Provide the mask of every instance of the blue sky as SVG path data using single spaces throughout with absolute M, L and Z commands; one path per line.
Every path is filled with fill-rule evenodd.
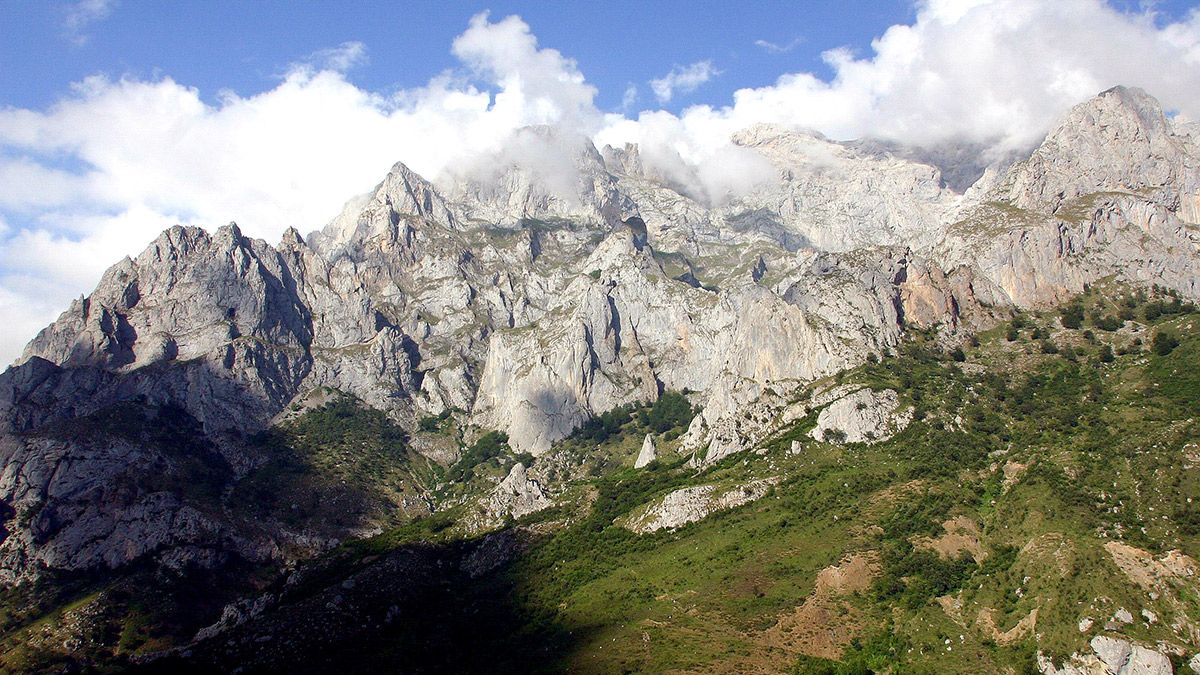
M 366 44 L 370 61 L 350 74 L 350 81 L 373 92 L 420 86 L 439 71 L 459 66 L 448 47 L 474 14 L 488 9 L 495 18 L 518 14 L 530 25 L 542 44 L 570 55 L 600 92 L 597 104 L 606 109 L 619 108 L 628 84 L 640 86 L 678 66 L 712 58 L 722 74 L 705 87 L 668 105 L 673 110 L 693 101 L 726 102 L 737 87 L 770 85 L 781 73 L 808 70 L 830 75 L 820 56 L 825 49 L 847 45 L 863 51 L 887 26 L 911 20 L 915 10 L 908 0 L 861 0 L 733 3 L 713 0 L 654 2 L 509 2 L 471 3 L 454 1 L 362 2 L 207 1 L 194 3 L 127 0 L 113 3 L 108 13 L 71 33 L 66 26 L 72 3 L 37 0 L 6 0 L 0 4 L 0 104 L 44 108 L 69 91 L 71 83 L 97 72 L 149 78 L 165 74 L 200 90 L 210 101 L 224 88 L 246 96 L 272 87 L 290 64 L 320 50 L 354 40 Z M 754 42 L 762 40 L 790 50 L 774 54 Z
M 0 364 L 18 356 L 22 345 L 123 256 L 136 254 L 163 229 L 178 222 L 212 228 L 235 219 L 246 233 L 275 242 L 287 226 L 310 232 L 332 219 L 347 198 L 369 189 L 399 160 L 436 182 L 513 156 L 509 139 L 524 124 L 553 124 L 602 144 L 639 143 L 646 165 L 714 203 L 736 196 L 763 178 L 764 167 L 729 141 L 733 132 L 759 122 L 815 130 L 837 140 L 872 136 L 921 147 L 969 142 L 995 157 L 1031 149 L 1070 106 L 1116 84 L 1141 86 L 1188 120 L 1200 118 L 1200 0 L 815 0 L 788 2 L 467 2 L 295 1 L 0 0 L 0 310 L 7 328 L 0 336 Z
M 380 91 L 419 86 L 440 70 L 458 66 L 447 47 L 474 14 L 487 9 L 496 17 L 518 14 L 530 24 L 543 44 L 570 55 L 599 90 L 598 106 L 618 110 L 628 84 L 645 85 L 676 66 L 712 58 L 721 74 L 704 87 L 665 106 L 677 111 L 690 102 L 726 102 L 737 88 L 769 85 L 783 72 L 810 71 L 827 78 L 833 74 L 820 55 L 829 48 L 847 46 L 861 53 L 889 26 L 912 21 L 916 10 L 911 0 L 830 0 L 731 2 L 724 0 L 698 0 L 469 3 L 453 0 L 311 2 L 282 0 L 178 2 L 124 0 L 104 3 L 108 11 L 75 30 L 66 25 L 76 3 L 41 0 L 1 0 L 0 5 L 0 105 L 43 108 L 69 92 L 70 84 L 95 73 L 151 78 L 165 74 L 198 89 L 211 101 L 224 88 L 246 96 L 271 87 L 291 63 L 317 51 L 352 40 L 368 46 L 370 59 L 348 79 L 363 88 Z M 1179 19 L 1197 4 L 1189 0 L 1120 0 L 1109 4 L 1132 13 L 1151 6 L 1161 23 Z M 781 51 L 756 44 L 761 41 L 786 49 Z

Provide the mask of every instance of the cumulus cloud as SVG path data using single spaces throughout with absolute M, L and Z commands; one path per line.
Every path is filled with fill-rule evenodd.
M 712 197 L 745 187 L 744 167 L 712 159 L 730 153 L 725 139 L 738 130 L 759 122 L 816 130 L 832 138 L 845 140 L 870 136 L 933 148 L 948 143 L 981 145 L 997 158 L 1033 147 L 1066 109 L 1115 84 L 1139 85 L 1161 99 L 1165 107 L 1194 117 L 1200 106 L 1200 9 L 1179 22 L 1159 28 L 1152 13 L 1122 13 L 1100 0 L 1059 0 L 1051 4 L 1020 0 L 926 0 L 919 4 L 914 24 L 893 26 L 871 44 L 871 54 L 860 57 L 842 47 L 823 54 L 835 76 L 826 81 L 811 73 L 785 73 L 771 86 L 737 90 L 729 106 L 695 105 L 676 115 L 658 111 L 642 111 L 635 120 L 616 119 L 597 135 L 597 141 L 617 145 L 626 142 L 657 143 L 666 148 L 642 151 L 648 165 L 672 177 L 705 166 L 707 181 L 698 190 Z
M 80 46 L 85 45 L 89 38 L 87 31 L 92 25 L 107 18 L 111 13 L 117 4 L 116 0 L 80 0 L 67 7 L 63 28 L 65 35 L 73 44 Z
M 586 131 L 594 129 L 600 122 L 600 116 L 593 103 L 597 90 L 585 80 L 575 61 L 550 48 L 538 48 L 537 40 L 526 23 L 514 15 L 492 24 L 486 12 L 471 18 L 468 29 L 453 41 L 452 52 L 478 76 L 498 89 L 491 112 L 497 116 L 511 121 L 513 129 L 521 125 L 555 123 Z
M 433 76 L 425 86 L 384 95 L 351 85 L 343 73 L 365 59 L 366 46 L 350 42 L 304 58 L 268 90 L 246 97 L 224 92 L 211 104 L 195 89 L 170 79 L 87 77 L 58 103 L 42 111 L 0 107 L 0 309 L 6 317 L 0 360 L 9 361 L 40 326 L 93 286 L 105 266 L 140 251 L 162 228 L 177 222 L 213 227 L 235 219 L 246 233 L 274 241 L 290 225 L 309 232 L 337 214 L 344 200 L 376 183 L 398 159 L 435 181 L 491 156 L 541 165 L 553 176 L 563 164 L 550 147 L 521 138 L 517 130 L 528 125 L 557 124 L 598 144 L 639 142 L 644 163 L 703 200 L 718 201 L 771 177 L 771 170 L 757 154 L 729 143 L 731 133 L 758 122 L 813 129 L 840 140 L 874 135 L 910 144 L 977 143 L 1000 152 L 1030 148 L 1068 107 L 1117 83 L 1142 86 L 1185 117 L 1200 118 L 1200 11 L 1165 26 L 1149 13 L 1121 13 L 1100 0 L 924 0 L 910 25 L 891 26 L 861 55 L 837 48 L 824 54 L 834 76 L 824 79 L 806 72 L 783 74 L 770 86 L 738 90 L 726 105 L 695 105 L 679 113 L 645 109 L 634 117 L 597 110 L 595 89 L 568 55 L 540 46 L 530 27 L 517 17 L 475 16 L 450 48 L 462 67 Z M 711 62 L 692 76 L 677 68 L 653 94 L 670 98 L 712 76 Z M 102 18 L 110 3 L 90 2 L 92 21 Z
M 0 349 L 4 363 L 18 356 L 21 345 L 75 297 L 91 288 L 105 268 L 125 255 L 135 255 L 162 229 L 178 221 L 213 228 L 235 219 L 247 234 L 275 241 L 289 225 L 309 232 L 335 216 L 345 200 L 379 181 L 394 162 L 403 158 L 415 171 L 433 177 L 480 154 L 497 152 L 517 130 L 528 125 L 563 123 L 579 133 L 597 129 L 603 118 L 593 105 L 595 89 L 584 81 L 573 61 L 552 50 L 540 49 L 528 26 L 515 17 L 492 23 L 482 15 L 475 18 L 452 47 L 470 73 L 436 75 L 425 87 L 386 96 L 356 88 L 340 72 L 362 58 L 363 48 L 350 44 L 313 56 L 294 66 L 273 89 L 245 98 L 225 91 L 214 106 L 203 101 L 199 91 L 167 78 L 151 81 L 93 76 L 75 85 L 71 95 L 44 111 L 0 107 L 0 212 L 9 222 L 0 233 L 0 299 L 11 320 Z M 531 162 L 538 154 L 518 147 Z
M 1136 84 L 1159 96 L 1166 106 L 1186 110 L 1200 109 L 1200 73 L 1197 49 L 1200 42 L 1200 12 L 1194 12 L 1183 22 L 1158 29 L 1151 15 L 1120 13 L 1099 0 L 1059 0 L 1050 4 L 1016 0 L 928 0 L 920 4 L 914 24 L 893 26 L 872 43 L 872 54 L 860 59 L 846 49 L 829 50 L 823 57 L 836 75 L 828 82 L 808 73 L 783 74 L 773 86 L 736 91 L 733 104 L 722 108 L 701 107 L 687 111 L 683 117 L 728 121 L 732 128 L 763 121 L 813 128 L 840 139 L 874 135 L 909 143 L 932 144 L 959 138 L 985 142 L 1006 150 L 1028 147 L 1038 141 L 1065 108 L 1115 84 Z
M 670 101 L 676 93 L 686 94 L 696 90 L 696 89 L 720 73 L 713 66 L 711 59 L 694 63 L 684 67 L 676 66 L 667 75 L 649 82 L 651 88 L 660 103 L 665 103 Z

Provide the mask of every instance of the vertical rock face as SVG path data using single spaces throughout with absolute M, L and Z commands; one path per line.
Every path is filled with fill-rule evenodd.
M 433 183 L 398 163 L 372 192 L 350 201 L 334 221 L 306 241 L 291 230 L 276 247 L 244 236 L 232 225 L 211 234 L 195 228 L 171 227 L 136 258 L 114 264 L 91 295 L 80 299 L 31 342 L 19 364 L 0 375 L 0 513 L 9 513 L 0 554 L 2 579 L 24 578 L 43 566 L 70 569 L 123 564 L 168 550 L 205 545 L 250 556 L 270 555 L 275 542 L 234 532 L 198 498 L 136 490 L 118 499 L 106 486 L 130 467 L 174 466 L 180 484 L 192 479 L 168 450 L 108 431 L 83 438 L 69 433 L 130 404 L 148 415 L 175 409 L 192 421 L 214 469 L 240 477 L 263 461 L 245 442 L 293 403 L 321 386 L 346 391 L 410 428 L 417 417 L 457 408 L 479 427 L 505 431 L 515 450 L 542 453 L 586 419 L 621 404 L 653 401 L 664 389 L 691 390 L 703 409 L 684 439 L 700 462 L 747 448 L 787 408 L 785 393 L 894 347 L 910 326 L 961 332 L 990 324 L 1010 307 L 1054 303 L 1102 276 L 1158 284 L 1200 296 L 1196 133 L 1167 119 L 1155 101 L 1137 90 L 1114 89 L 1076 107 L 1025 161 L 989 167 L 975 186 L 959 194 L 920 153 L 868 142 L 838 143 L 796 130 L 757 125 L 733 138 L 756 179 L 744 194 L 722 198 L 702 193 L 688 176 L 665 176 L 633 146 L 599 151 L 588 141 L 548 127 L 523 130 L 493 156 Z M 88 531 L 76 534 L 42 528 L 67 513 Z

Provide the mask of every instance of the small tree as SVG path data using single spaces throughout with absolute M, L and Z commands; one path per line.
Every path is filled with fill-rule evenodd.
M 1172 335 L 1164 331 L 1158 331 L 1154 337 L 1151 346 L 1152 351 L 1159 356 L 1165 356 L 1171 353 L 1179 344 L 1178 340 Z
M 1103 344 L 1099 351 L 1099 358 L 1101 362 L 1110 363 L 1114 360 L 1114 354 L 1111 346 L 1107 344 Z
M 1077 329 L 1081 328 L 1084 317 L 1084 312 L 1082 306 L 1076 303 L 1072 303 L 1062 308 L 1060 312 L 1062 325 L 1066 328 L 1071 329 Z

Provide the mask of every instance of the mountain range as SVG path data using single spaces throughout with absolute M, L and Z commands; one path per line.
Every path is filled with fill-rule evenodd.
M 1022 156 L 992 157 L 980 148 L 921 150 L 870 140 L 837 142 L 803 130 L 757 124 L 732 137 L 748 164 L 746 189 L 714 197 L 696 189 L 701 177 L 659 174 L 646 169 L 637 146 L 596 148 L 589 139 L 552 126 L 520 129 L 503 152 L 429 181 L 398 162 L 373 190 L 352 199 L 329 225 L 306 236 L 291 228 L 276 245 L 247 237 L 232 223 L 214 232 L 178 225 L 106 271 L 98 286 L 42 331 L 0 379 L 0 577 L 15 605 L 42 607 L 40 615 L 9 611 L 3 632 L 29 649 L 31 622 L 123 579 L 215 574 L 227 587 L 167 638 L 121 647 L 119 637 L 88 637 L 105 655 L 148 668 L 181 659 L 232 667 L 209 644 L 262 613 L 266 570 L 308 582 L 349 546 L 419 529 L 428 544 L 454 533 L 482 548 L 443 550 L 389 547 L 389 573 L 420 576 L 449 555 L 465 584 L 527 550 L 559 513 L 567 525 L 589 517 L 586 505 L 621 471 L 697 477 L 810 452 L 807 447 L 884 447 L 894 437 L 929 423 L 922 403 L 901 387 L 856 387 L 848 377 L 904 358 L 917 343 L 970 367 L 972 348 L 993 344 L 1022 317 L 1050 317 L 1051 331 L 1078 330 L 1072 307 L 1136 296 L 1185 315 L 1200 296 L 1200 126 L 1167 116 L 1153 96 L 1118 86 L 1072 108 L 1036 148 Z M 607 519 L 635 533 L 685 531 L 712 513 L 749 508 L 789 484 L 789 472 L 771 471 L 732 484 L 664 482 Z M 1098 636 L 1057 672 L 1084 672 L 1116 650 L 1150 669 L 1174 652 L 1132 636 Z M 813 593 L 855 592 L 879 569 L 880 554 L 863 549 L 821 572 Z M 1184 651 L 1200 649 L 1200 611 L 1191 606 L 1175 640 Z M 977 523 L 964 520 L 933 528 L 939 536 L 979 537 Z M 1068 658 L 1037 641 L 1036 666 L 1049 673 Z M 78 645 L 48 660 L 104 661 Z M 837 637 L 819 656 L 844 657 L 850 640 Z M 1084 319 L 1135 331 L 1133 317 Z M 964 371 L 984 388 L 990 370 Z M 1179 546 L 1200 554 L 1195 534 Z M 752 660 L 734 669 L 776 669 Z

